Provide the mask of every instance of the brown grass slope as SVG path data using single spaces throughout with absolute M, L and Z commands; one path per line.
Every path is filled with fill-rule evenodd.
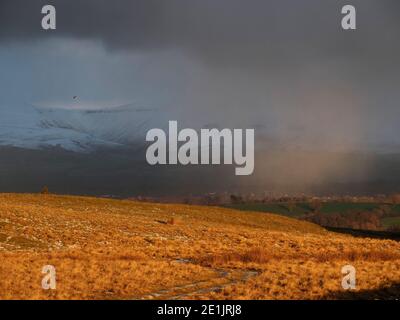
M 223 299 L 308 299 L 331 298 L 400 298 L 400 244 L 394 241 L 356 238 L 331 233 L 313 224 L 276 215 L 237 211 L 212 207 L 141 203 L 124 200 L 114 200 L 84 197 L 18 194 L 0 194 L 0 299 L 181 299 L 206 298 Z M 357 290 L 346 293 L 341 287 L 342 276 L 341 267 L 350 263 L 357 268 Z M 43 265 L 55 265 L 57 276 L 57 290 L 43 290 L 41 286 Z

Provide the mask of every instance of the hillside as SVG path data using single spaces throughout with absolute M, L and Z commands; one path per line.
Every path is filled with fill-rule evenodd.
M 359 238 L 331 233 L 320 227 L 310 223 L 267 213 L 243 212 L 222 208 L 148 203 L 83 197 L 18 194 L 0 194 L 0 295 L 1 299 L 176 299 L 210 298 L 221 299 L 285 299 L 352 298 L 400 298 L 400 242 Z M 350 293 L 341 289 L 341 267 L 351 263 L 357 270 L 357 290 Z M 44 265 L 54 265 L 57 273 L 57 290 L 42 290 L 41 283 L 43 276 L 41 272 Z
M 0 107 L 0 145 L 19 147 L 27 149 L 45 149 L 53 147 L 58 147 L 66 150 L 86 153 L 102 147 L 112 148 L 121 147 L 144 140 L 145 132 L 145 126 L 154 127 L 156 123 L 148 124 L 154 115 L 154 110 L 139 107 L 129 104 L 116 107 L 108 107 L 90 108 L 78 105 L 61 108 L 39 107 L 28 104 L 18 105 L 2 105 Z
M 321 202 L 317 210 L 314 204 L 307 202 L 281 202 L 259 203 L 241 203 L 228 205 L 229 208 L 246 211 L 267 212 L 306 220 L 326 227 L 349 228 L 363 230 L 370 230 L 393 231 L 400 230 L 400 205 L 388 202 L 387 203 L 371 202 L 341 202 L 333 201 L 329 202 Z

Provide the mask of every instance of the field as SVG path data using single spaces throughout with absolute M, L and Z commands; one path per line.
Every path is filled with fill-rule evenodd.
M 270 212 L 290 216 L 301 216 L 308 213 L 311 213 L 313 210 L 309 203 L 296 203 L 292 205 L 293 207 L 290 211 L 288 207 L 290 204 L 283 202 L 278 202 L 276 203 L 252 203 L 236 204 L 228 206 L 229 207 L 240 210 L 249 211 Z M 354 210 L 367 211 L 371 211 L 378 208 L 380 204 L 369 203 L 331 202 L 321 203 L 321 208 L 319 211 L 324 214 L 337 213 L 345 213 Z M 398 209 L 397 206 L 393 207 L 393 211 L 397 213 Z
M 395 226 L 400 227 L 400 216 L 395 216 L 397 217 L 389 217 L 382 219 L 382 223 L 385 228 L 389 228 Z
M 0 299 L 254 299 L 395 299 L 400 297 L 400 243 L 395 241 L 358 238 L 329 232 L 311 223 L 273 214 L 238 211 L 226 208 L 132 202 L 128 200 L 115 200 L 83 197 L 19 194 L 0 194 Z M 356 268 L 357 286 L 355 290 L 345 291 L 342 287 L 342 266 L 350 264 Z M 56 270 L 56 289 L 44 290 L 41 285 L 43 276 L 42 269 L 44 265 L 53 265 Z
M 372 203 L 333 202 L 328 202 L 324 203 L 321 203 L 321 207 L 318 210 L 319 213 L 328 215 L 337 214 L 349 214 L 353 212 L 366 212 L 372 213 L 377 211 L 384 206 L 387 208 L 385 214 L 380 219 L 380 223 L 383 230 L 389 229 L 393 227 L 400 227 L 400 205 Z M 291 217 L 300 218 L 313 213 L 315 211 L 309 203 L 292 203 L 279 202 L 275 203 L 251 203 L 235 204 L 226 206 L 230 208 L 245 211 L 252 211 L 272 213 Z

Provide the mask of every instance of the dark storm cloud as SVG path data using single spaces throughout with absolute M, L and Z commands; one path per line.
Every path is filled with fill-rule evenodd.
M 0 0 L 0 39 L 4 41 L 32 41 L 54 37 L 68 37 L 99 40 L 110 50 L 126 49 L 131 50 L 154 50 L 166 48 L 177 48 L 185 50 L 203 60 L 221 66 L 232 64 L 236 65 L 271 66 L 277 63 L 291 63 L 290 59 L 316 59 L 320 57 L 344 55 L 348 58 L 358 58 L 363 59 L 366 52 L 390 60 L 400 52 L 398 42 L 400 30 L 400 5 L 398 0 L 354 0 L 350 2 L 358 9 L 358 31 L 345 33 L 340 28 L 340 8 L 349 1 L 291 0 L 218 0 L 189 1 L 185 0 L 115 0 L 69 0 Z M 57 30 L 47 32 L 40 29 L 41 7 L 46 4 L 54 4 L 57 9 Z
M 71 105 L 71 97 L 79 96 L 80 101 L 110 106 L 133 101 L 147 107 L 165 112 L 157 114 L 163 124 L 179 115 L 192 128 L 209 124 L 216 127 L 256 127 L 261 136 L 257 140 L 258 163 L 255 177 L 262 184 L 286 182 L 301 186 L 333 182 L 341 183 L 344 175 L 357 182 L 367 179 L 376 180 L 390 176 L 390 170 L 373 174 L 374 160 L 327 154 L 298 155 L 295 150 L 341 152 L 379 150 L 398 152 L 400 144 L 399 112 L 400 90 L 400 0 L 394 0 L 91 0 L 0 0 L 0 109 L 6 133 L 15 110 L 25 117 L 14 117 L 18 128 L 28 117 L 21 106 L 26 102 L 43 102 L 47 105 Z M 89 172 L 91 177 L 103 176 L 104 181 L 88 179 L 88 189 L 95 185 L 116 185 L 117 193 L 126 188 L 119 181 L 140 183 L 141 191 L 148 181 L 159 183 L 157 178 L 137 176 L 132 172 L 131 180 L 120 168 L 120 159 L 109 154 L 110 160 L 75 160 L 83 167 L 69 183 L 74 186 L 82 181 L 80 172 Z M 57 31 L 41 30 L 41 7 L 46 4 L 54 4 L 57 10 Z M 357 31 L 341 30 L 341 7 L 351 3 L 357 8 Z M 108 171 L 102 167 L 90 168 L 92 163 L 99 165 L 107 164 L 117 175 L 114 183 L 107 183 Z M 63 178 L 72 160 L 68 158 L 58 170 Z M 42 172 L 31 177 L 32 183 L 36 183 L 49 173 Z M 214 181 L 201 172 L 201 180 L 212 185 Z M 134 171 L 129 154 L 126 158 L 127 167 Z M 48 158 L 39 165 L 34 167 L 48 168 Z M 12 167 L 4 172 L 24 172 Z M 11 153 L 9 162 L 13 164 L 15 155 Z M 217 174 L 208 175 L 224 182 Z M 10 191 L 8 183 L 0 188 Z M 188 186 L 197 179 L 188 179 Z M 175 189 L 165 185 L 164 189 Z M 14 181 L 10 178 L 1 181 Z

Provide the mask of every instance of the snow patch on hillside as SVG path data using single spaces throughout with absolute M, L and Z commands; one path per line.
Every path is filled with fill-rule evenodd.
M 60 147 L 67 150 L 79 152 L 88 152 L 98 147 L 123 147 L 143 140 L 148 129 L 156 124 L 152 124 L 155 110 L 138 108 L 128 105 L 115 108 L 93 109 L 76 109 L 42 108 L 29 105 L 14 107 L 0 107 L 0 145 L 12 146 L 33 149 L 37 149 L 49 147 Z

